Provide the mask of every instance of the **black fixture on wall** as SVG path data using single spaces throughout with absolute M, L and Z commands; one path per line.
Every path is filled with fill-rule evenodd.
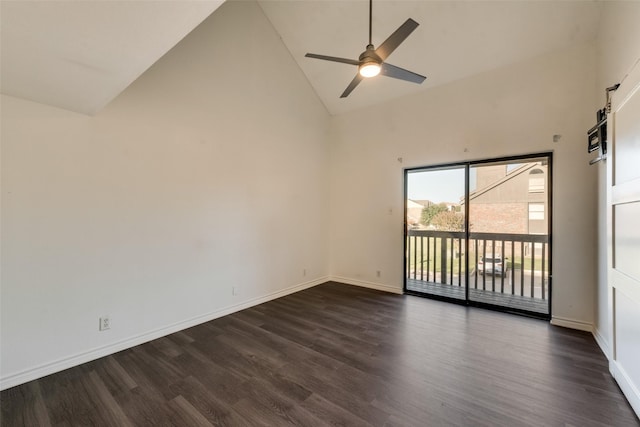
M 597 120 L 597 124 L 587 131 L 588 139 L 588 144 L 587 149 L 589 153 L 599 150 L 599 155 L 590 161 L 590 164 L 594 164 L 606 158 L 607 152 L 607 119 L 608 115 L 611 111 L 611 96 L 613 91 L 617 90 L 620 84 L 616 84 L 605 89 L 606 95 L 606 103 L 604 108 L 597 110 L 596 114 Z

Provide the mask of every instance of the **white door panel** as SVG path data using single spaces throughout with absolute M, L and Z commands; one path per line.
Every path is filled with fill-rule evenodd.
M 640 414 L 640 340 L 640 85 L 640 67 L 636 66 L 613 96 L 612 111 L 609 117 L 609 139 L 612 143 L 610 156 L 607 165 L 608 193 L 607 197 L 608 211 L 608 286 L 612 349 L 610 357 L 610 367 L 612 373 L 637 414 Z
M 635 202 L 618 204 L 613 206 L 614 229 L 613 268 L 614 268 L 636 280 L 640 281 L 640 228 L 638 224 L 640 220 L 640 202 Z
M 615 114 L 615 137 L 614 184 L 616 185 L 634 180 L 636 178 L 640 178 L 640 169 L 637 162 L 640 158 L 640 118 L 637 113 L 640 112 L 640 97 L 635 93 Z
M 640 312 L 638 309 L 640 301 L 630 297 L 621 289 L 617 287 L 616 294 L 616 308 L 617 358 L 618 369 L 623 372 L 626 379 L 637 387 L 640 376 L 640 364 L 637 357 L 640 352 Z

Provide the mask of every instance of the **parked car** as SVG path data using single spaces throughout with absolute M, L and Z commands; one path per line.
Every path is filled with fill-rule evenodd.
M 500 256 L 496 256 L 492 257 L 482 257 L 478 262 L 477 269 L 479 273 L 486 274 L 501 275 L 502 277 L 506 277 L 509 266 L 508 265 L 508 260 L 504 259 Z

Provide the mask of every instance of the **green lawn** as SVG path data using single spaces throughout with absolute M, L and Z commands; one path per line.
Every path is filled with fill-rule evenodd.
M 421 265 L 425 272 L 428 271 L 433 272 L 435 267 L 435 271 L 439 273 L 441 270 L 441 239 L 436 239 L 435 252 L 433 241 L 431 243 L 428 254 L 429 256 L 427 259 L 427 254 L 426 239 L 422 254 L 419 245 L 417 249 L 412 245 L 409 249 L 409 269 L 413 271 L 417 266 L 417 271 L 420 271 Z M 457 273 L 459 265 L 463 274 L 465 271 L 465 267 L 464 254 L 460 254 L 460 247 L 459 249 L 456 241 L 454 245 L 453 271 Z M 450 252 L 451 248 L 447 246 L 447 271 L 451 268 Z M 417 257 L 415 256 L 417 250 Z

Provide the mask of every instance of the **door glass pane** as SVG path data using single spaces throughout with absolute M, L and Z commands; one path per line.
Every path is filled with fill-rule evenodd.
M 465 221 L 464 204 L 465 196 L 465 172 L 466 168 L 463 166 L 443 169 L 426 169 L 407 172 L 406 222 L 407 226 L 406 243 L 406 287 L 407 291 L 463 300 L 466 298 Z
M 549 163 L 547 157 L 485 164 L 471 166 L 469 176 L 469 299 L 473 301 L 544 314 L 549 314 L 549 217 L 548 213 Z

